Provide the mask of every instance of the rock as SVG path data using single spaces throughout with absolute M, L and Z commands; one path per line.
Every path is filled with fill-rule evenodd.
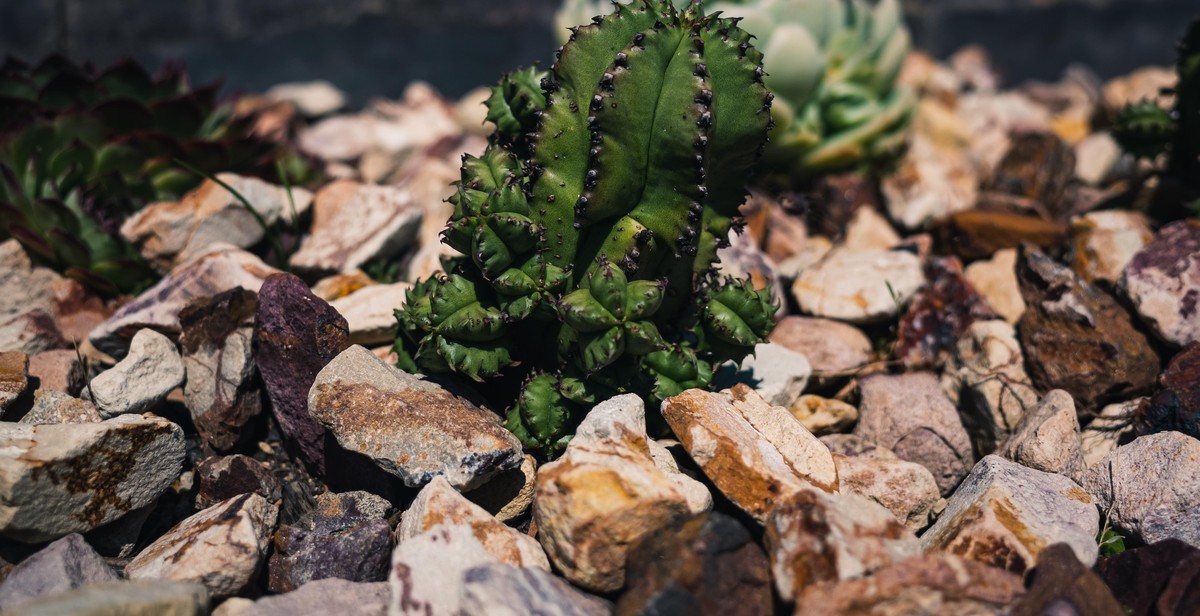
M 1037 404 L 1038 397 L 1024 368 L 1024 358 L 1013 327 L 1004 321 L 980 321 L 971 325 L 960 340 L 943 376 L 943 383 L 959 397 L 960 416 L 977 452 L 990 453 L 1010 436 L 1026 412 Z
M 464 575 L 460 615 L 465 616 L 522 616 L 528 614 L 551 616 L 607 616 L 612 613 L 612 606 L 605 601 L 578 591 L 564 581 L 541 569 L 519 568 L 496 563 L 470 568 Z
M 1186 220 L 1168 225 L 1160 230 L 1149 243 L 1134 255 L 1126 267 L 1120 281 L 1121 287 L 1136 306 L 1138 314 L 1159 338 L 1173 345 L 1184 346 L 1200 340 L 1200 221 Z
M 982 295 L 977 292 L 965 278 L 961 263 L 954 256 L 930 261 L 925 268 L 926 283 L 912 298 L 900 320 L 894 355 L 907 366 L 933 366 L 942 364 L 966 331 L 974 322 L 998 318 Z
M 10 611 L 22 604 L 37 598 L 64 592 L 90 584 L 114 581 L 118 579 L 115 573 L 108 566 L 102 557 L 93 550 L 79 534 L 70 534 L 56 541 L 22 561 L 8 572 L 0 586 L 0 610 Z
M 0 533 L 22 542 L 48 541 L 75 532 L 83 532 L 113 521 L 127 513 L 153 503 L 179 477 L 184 457 L 184 434 L 178 425 L 157 417 L 122 416 L 99 423 L 43 425 L 0 423 Z
M 180 339 L 186 376 L 183 398 L 198 432 L 207 444 L 217 450 L 229 450 L 250 431 L 244 428 L 262 412 L 262 393 L 255 376 L 255 365 L 252 350 L 253 326 L 257 297 L 256 293 L 235 288 L 210 298 L 198 299 L 184 308 L 179 315 L 182 331 Z
M 215 181 L 208 179 L 177 202 L 153 203 L 134 214 L 121 225 L 121 235 L 138 249 L 140 254 L 162 271 L 167 271 L 217 243 L 226 243 L 246 250 L 260 243 L 266 235 L 259 221 L 235 195 Z M 294 225 L 292 205 L 294 201 L 295 215 L 304 215 L 312 201 L 312 194 L 305 189 L 293 187 L 289 201 L 288 189 L 268 183 L 258 178 L 240 176 L 230 173 L 220 173 L 216 177 L 246 198 L 267 226 L 272 226 L 282 221 Z
M 925 552 L 945 552 L 1020 574 L 1031 568 L 1047 545 L 1062 542 L 1068 544 L 1082 562 L 1090 566 L 1096 560 L 1098 549 L 1095 538 L 1099 530 L 1099 517 L 1094 500 L 1074 482 L 1060 475 L 1034 470 L 991 454 L 980 461 L 949 500 L 947 507 L 934 525 L 920 537 Z
M 820 437 L 820 441 L 828 447 L 833 455 L 837 455 L 875 460 L 899 460 L 895 453 L 888 449 L 880 446 L 869 440 L 854 434 L 833 434 Z
M 281 486 L 279 481 L 266 465 L 248 456 L 238 454 L 226 456 L 212 456 L 201 461 L 195 468 L 195 480 L 198 484 L 195 505 L 197 509 L 204 509 L 239 495 L 248 494 L 258 494 L 271 503 L 277 503 L 281 497 Z
M 810 432 L 818 436 L 845 431 L 852 427 L 859 417 L 858 408 L 835 399 L 829 399 L 814 395 L 803 395 L 790 407 L 789 412 Z
M 1086 468 L 1083 457 L 1080 430 L 1074 403 L 1069 394 L 1061 390 L 1052 390 L 1043 397 L 1039 404 L 1026 413 L 1015 427 L 1011 436 L 998 450 L 997 454 L 1033 469 L 1063 475 L 1079 483 Z
M 752 355 L 745 357 L 739 366 L 730 361 L 721 366 L 714 377 L 714 388 L 721 389 L 729 388 L 738 383 L 744 384 L 752 388 L 772 405 L 788 407 L 798 400 L 807 385 L 812 368 L 805 356 L 778 343 L 770 342 L 757 344 Z
M 406 293 L 411 287 L 410 283 L 403 282 L 387 285 L 374 285 L 365 287 L 347 296 L 332 301 L 331 306 L 346 318 L 349 328 L 349 339 L 352 344 L 370 345 L 393 342 L 395 338 L 396 320 L 394 310 L 402 308 L 406 300 Z
M 1126 614 L 1137 616 L 1195 614 L 1200 605 L 1200 550 L 1177 539 L 1168 539 L 1103 558 L 1097 563 L 1097 571 L 1124 609 Z
M 915 535 L 899 523 L 887 509 L 862 497 L 852 495 L 826 494 L 817 490 L 805 490 L 787 495 L 772 511 L 766 523 L 765 543 L 777 592 L 786 601 L 793 601 L 807 587 L 820 582 L 841 581 L 867 576 L 877 569 L 920 554 L 920 546 Z
M 327 303 L 313 295 L 305 283 L 289 273 L 269 277 L 262 286 L 257 303 L 253 336 L 253 357 L 271 402 L 273 413 L 285 438 L 296 445 L 304 461 L 319 473 L 325 473 L 325 428 L 308 413 L 309 390 L 320 371 L 348 346 L 348 328 L 346 320 Z
M 812 197 L 806 200 L 805 206 L 806 222 L 812 233 L 832 238 L 843 238 L 851 221 L 859 209 L 864 208 L 879 209 L 881 199 L 874 182 L 864 174 L 851 172 L 835 174 L 827 174 L 817 178 L 811 192 Z
M 766 556 L 747 531 L 736 520 L 722 514 L 713 513 L 696 517 L 646 537 L 630 552 L 628 571 L 629 585 L 617 602 L 615 614 L 715 614 L 764 615 L 773 614 L 773 599 L 770 588 L 771 577 Z
M 1100 131 L 1090 135 L 1074 146 L 1076 163 L 1075 170 L 1075 178 L 1087 184 L 1098 185 L 1109 177 L 1122 154 L 1120 146 L 1108 131 Z
M 385 186 L 374 186 L 343 180 L 325 186 L 314 197 L 312 230 L 289 261 L 293 268 L 313 272 L 329 273 L 358 268 L 371 261 L 395 257 L 412 243 L 422 219 L 422 210 L 414 204 L 412 194 L 404 189 Z
M 106 321 L 91 332 L 88 340 L 97 350 L 116 358 L 122 357 L 126 354 L 131 338 L 143 328 L 150 328 L 170 336 L 176 336 L 180 333 L 179 312 L 196 298 L 208 297 L 239 286 L 249 291 L 258 291 L 266 277 L 278 271 L 264 263 L 256 256 L 228 245 L 212 245 L 203 252 L 177 267 L 159 282 L 119 309 Z
M 971 210 L 954 214 L 938 222 L 935 231 L 939 241 L 945 250 L 967 261 L 990 258 L 1000 250 L 1017 248 L 1025 242 L 1044 249 L 1058 245 L 1067 239 L 1067 225 L 1047 221 L 1037 217 L 1006 212 Z
M 1014 605 L 1011 613 L 1015 616 L 1038 616 L 1055 613 L 1107 616 L 1124 616 L 1124 611 L 1100 578 L 1078 560 L 1070 546 L 1062 543 L 1057 543 L 1045 549 L 1038 558 L 1037 565 L 1032 574 L 1028 592 Z
M 63 280 L 58 274 L 47 268 L 34 266 L 30 258 L 15 239 L 9 239 L 0 243 L 0 351 L 19 351 L 32 354 L 62 346 L 64 341 L 55 321 L 55 285 Z
M 1193 343 L 1173 357 L 1158 380 L 1159 388 L 1151 397 L 1138 404 L 1132 416 L 1135 434 L 1142 435 L 1174 430 L 1200 439 L 1200 343 Z
M 84 365 L 79 353 L 73 349 L 42 351 L 29 357 L 29 376 L 37 380 L 39 389 L 77 395 L 85 385 L 84 370 Z
M 1106 512 L 1108 523 L 1122 534 L 1148 544 L 1171 538 L 1179 539 L 1200 548 L 1200 518 L 1195 514 L 1200 507 L 1200 441 L 1178 432 L 1163 432 L 1138 438 L 1129 444 L 1116 449 L 1086 473 L 1083 486 L 1094 499 L 1100 510 Z
M 766 289 L 773 304 L 781 306 L 786 304 L 784 281 L 779 272 L 777 264 L 764 253 L 750 233 L 739 233 L 732 229 L 728 234 L 729 245 L 717 250 L 717 261 L 715 265 L 718 276 L 739 279 L 749 279 L 754 289 L 761 291 Z
M 964 274 L 968 282 L 986 299 L 988 304 L 1007 322 L 1015 325 L 1025 310 L 1025 303 L 1020 291 L 1015 270 L 1017 255 L 1016 249 L 1002 249 L 995 252 L 990 260 L 977 261 L 966 267 Z
M 908 559 L 879 570 L 872 577 L 833 583 L 817 584 L 807 589 L 797 602 L 796 614 L 824 614 L 840 616 L 867 614 L 882 616 L 904 616 L 914 614 L 1006 614 L 1008 606 L 1023 593 L 1021 578 L 1016 575 L 951 555 L 933 554 Z
M 1120 280 L 1122 273 L 1129 262 L 1154 237 L 1145 216 L 1137 212 L 1125 210 L 1109 210 L 1089 213 L 1072 220 L 1070 228 L 1072 270 L 1086 281 L 1104 280 L 1115 283 Z
M 1126 444 L 1134 438 L 1130 417 L 1135 417 L 1136 410 L 1147 398 L 1136 398 L 1127 402 L 1111 404 L 1104 407 L 1093 421 L 1083 428 L 1081 434 L 1081 448 L 1086 468 L 1090 468 L 1101 461 L 1121 444 Z
M 205 509 L 182 521 L 143 550 L 126 565 L 125 573 L 132 580 L 170 580 L 202 583 L 216 599 L 239 594 L 250 582 L 265 559 L 271 534 L 274 529 L 278 508 L 257 494 L 244 494 Z
M 901 242 L 901 238 L 886 219 L 874 209 L 869 207 L 860 207 L 855 210 L 846 228 L 842 244 L 848 250 L 890 249 Z
M 923 101 L 918 107 L 916 124 L 919 130 L 913 136 L 908 150 L 895 173 L 887 174 L 881 179 L 881 189 L 886 199 L 888 214 L 901 226 L 909 230 L 923 227 L 926 223 L 972 207 L 976 201 L 979 178 L 976 170 L 964 154 L 962 142 L 946 144 L 920 130 L 928 121 L 931 115 L 950 115 Z
M 273 538 L 274 550 L 268 564 L 268 589 L 281 594 L 299 588 L 314 580 L 336 578 L 362 583 L 385 582 L 388 574 L 393 543 L 387 516 L 391 510 L 390 503 L 378 496 L 362 491 L 337 494 L 327 492 L 317 496 L 315 508 L 295 524 L 282 526 Z
M 1062 206 L 1068 183 L 1073 179 L 1076 165 L 1074 150 L 1054 133 L 1037 131 L 1016 133 L 1010 136 L 1010 146 L 984 185 L 980 199 L 983 204 L 995 204 L 1001 207 L 1036 212 L 1050 220 L 1063 223 L 1068 216 L 1063 215 Z
M 872 350 L 870 339 L 858 329 L 853 326 L 826 319 L 818 319 L 794 316 L 783 316 L 769 336 L 770 341 L 802 354 L 806 357 L 812 367 L 814 376 L 833 375 L 852 372 L 864 366 L 871 360 Z
M 970 441 L 954 406 L 942 392 L 935 377 L 929 373 L 909 373 L 898 375 L 873 375 L 861 380 L 860 419 L 853 433 L 894 452 L 899 458 L 921 464 L 932 472 L 943 495 L 948 495 L 969 472 L 973 459 Z
M 973 162 L 986 178 L 1010 149 L 1012 135 L 1026 132 L 1047 131 L 1051 125 L 1051 113 L 1046 107 L 1035 102 L 1023 92 L 971 92 L 960 97 L 956 109 L 957 115 L 965 125 L 966 132 L 970 137 L 970 155 Z
M 1179 79 L 1173 67 L 1147 66 L 1136 70 L 1129 74 L 1111 80 L 1103 85 L 1103 104 L 1110 114 L 1114 114 L 1128 105 L 1147 101 L 1154 102 L 1169 108 L 1173 105 L 1174 97 L 1172 90 Z
M 142 581 L 121 581 L 89 585 L 66 592 L 45 597 L 22 605 L 19 613 L 23 616 L 61 616 L 75 614 L 92 614 L 96 615 L 119 614 L 123 616 L 206 616 L 209 612 L 210 601 L 207 589 L 201 584 L 155 580 Z
M 693 389 L 663 401 L 662 414 L 691 457 L 723 494 L 758 521 L 763 521 L 778 500 L 793 492 L 815 487 L 827 491 L 837 491 L 837 474 L 829 451 L 782 407 L 771 405 L 745 385 L 737 385 L 732 389 L 717 393 Z
M 374 286 L 376 282 L 360 269 L 355 269 L 347 272 L 333 274 L 319 280 L 312 288 L 312 292 L 323 300 L 329 302 L 346 297 L 365 287 Z
M 88 386 L 86 396 L 91 399 L 102 416 L 107 418 L 126 413 L 135 414 L 151 410 L 166 398 L 170 392 L 184 383 L 185 375 L 184 364 L 174 343 L 165 336 L 150 329 L 144 329 L 133 337 L 128 354 L 114 366 L 92 379 Z
M 910 531 L 917 532 L 929 525 L 931 518 L 944 505 L 936 482 L 931 472 L 919 464 L 898 459 L 883 459 L 866 456 L 849 456 L 834 454 L 834 460 L 838 471 L 841 494 L 858 495 L 883 506 L 903 525 Z
M 388 580 L 391 592 L 388 613 L 393 615 L 458 616 L 461 612 L 466 574 L 474 568 L 498 563 L 484 548 L 468 527 L 453 525 L 441 525 L 428 532 L 409 539 L 399 544 L 392 554 L 392 565 Z
M 103 419 L 92 402 L 79 399 L 58 391 L 39 389 L 35 394 L 33 408 L 18 423 L 34 425 L 59 424 L 97 423 Z
M 688 500 L 676 486 L 676 480 L 657 468 L 652 458 L 646 434 L 644 402 L 635 394 L 625 394 L 597 405 L 588 413 L 560 458 L 541 467 L 538 473 L 532 520 L 538 530 L 538 538 L 550 559 L 566 578 L 582 588 L 600 592 L 614 592 L 625 584 L 627 552 L 637 540 L 690 516 Z
M 308 407 L 312 417 L 328 428 L 341 446 L 372 458 L 379 467 L 403 480 L 410 488 L 423 486 L 437 476 L 444 476 L 455 488 L 468 489 L 479 486 L 496 473 L 519 466 L 523 458 L 520 442 L 500 425 L 499 417 L 432 383 L 388 365 L 363 347 L 355 345 L 338 355 L 316 377 L 308 397 Z
M 325 80 L 317 80 L 305 82 L 295 82 L 276 85 L 267 90 L 266 96 L 277 101 L 285 101 L 293 104 L 302 115 L 311 118 L 323 116 L 339 111 L 346 105 L 346 95 L 334 85 Z
M 880 322 L 895 316 L 902 305 L 910 299 L 924 282 L 920 259 L 910 252 L 903 250 L 850 250 L 843 248 L 835 248 L 819 262 L 801 272 L 791 289 L 802 311 L 818 317 L 834 319 L 859 324 Z
M 288 593 L 260 598 L 244 611 L 238 612 L 236 616 L 322 616 L 330 614 L 352 614 L 364 616 L 386 616 L 390 593 L 387 582 L 362 583 L 332 578 L 311 581 Z
M 1028 307 L 1021 320 L 1018 329 L 1029 375 L 1039 390 L 1062 389 L 1067 391 L 1075 401 L 1081 420 L 1092 418 L 1102 405 L 1115 398 L 1127 398 L 1151 387 L 1158 372 L 1159 361 L 1148 340 L 1133 324 L 1131 315 L 1111 296 L 1094 286 L 1082 281 L 1069 269 L 1055 262 L 1039 251 L 1022 249 L 1017 270 L 1022 292 Z
M 537 462 L 532 455 L 526 454 L 519 468 L 505 470 L 498 473 L 481 486 L 463 495 L 468 499 L 481 507 L 501 522 L 508 522 L 518 518 L 527 512 L 532 505 L 535 490 Z
M 682 449 L 677 441 L 668 440 L 658 441 L 651 439 L 647 441 L 654 464 L 661 471 L 674 483 L 676 488 L 684 497 L 692 514 L 699 515 L 712 510 L 713 504 L 713 498 L 711 493 L 705 485 L 695 479 L 692 473 L 685 473 L 681 470 L 671 448 Z
M 29 357 L 26 353 L 19 351 L 0 352 L 0 412 L 2 412 L 19 397 L 24 393 L 29 383 Z
M 801 272 L 817 263 L 827 255 L 833 248 L 832 242 L 824 236 L 812 236 L 805 239 L 800 247 L 779 263 L 779 274 L 785 278 L 792 279 L 798 277 Z
M 431 530 L 440 525 L 464 526 L 470 529 L 486 551 L 502 563 L 519 567 L 537 567 L 549 571 L 549 562 L 541 547 L 535 539 L 503 524 L 489 513 L 460 494 L 443 477 L 436 477 L 420 491 L 410 507 L 404 514 L 396 531 L 397 541 L 401 542 Z

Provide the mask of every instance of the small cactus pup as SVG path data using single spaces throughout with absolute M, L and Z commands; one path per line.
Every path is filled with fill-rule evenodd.
M 720 280 L 713 267 L 718 247 L 726 243 L 746 194 L 744 186 L 767 139 L 772 97 L 762 82 L 761 55 L 735 21 L 704 13 L 697 2 L 680 9 L 665 1 L 642 0 L 575 28 L 549 73 L 527 70 L 507 75 L 493 91 L 488 114 L 498 127 L 482 157 L 465 156 L 443 241 L 465 255 L 448 264 L 447 273 L 415 284 L 398 316 L 398 365 L 412 372 L 465 374 L 506 413 L 507 426 L 530 448 L 551 456 L 563 448 L 583 415 L 595 403 L 618 393 L 635 392 L 653 404 L 688 388 L 709 386 L 715 365 L 745 357 L 769 332 L 775 310 L 768 290 L 756 291 L 748 281 Z

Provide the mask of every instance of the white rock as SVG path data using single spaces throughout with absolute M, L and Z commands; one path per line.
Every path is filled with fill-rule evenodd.
M 408 615 L 421 616 L 459 616 L 462 608 L 466 572 L 476 567 L 497 563 L 495 557 L 488 553 L 469 528 L 464 526 L 441 525 L 432 530 L 402 542 L 395 549 L 392 556 L 392 568 L 388 579 L 391 591 L 388 613 L 392 616 Z
M 421 209 L 415 205 L 412 194 L 405 189 L 386 186 L 373 186 L 350 181 L 337 181 L 322 188 L 315 197 L 312 230 L 289 261 L 292 267 L 313 272 L 328 273 L 356 269 L 373 260 L 395 257 L 413 243 L 423 215 Z
M 896 316 L 901 306 L 911 298 L 924 282 L 920 258 L 913 253 L 903 250 L 851 250 L 836 247 L 818 263 L 800 273 L 791 289 L 801 309 L 814 316 L 864 324 L 878 322 Z
M 648 442 L 651 456 L 656 467 L 670 478 L 674 483 L 677 490 L 685 497 L 690 511 L 697 515 L 711 510 L 713 505 L 712 495 L 705 485 L 682 472 L 673 454 L 665 443 L 651 439 Z M 667 441 L 677 446 L 677 442 Z
M 20 351 L 31 354 L 54 348 L 61 343 L 61 336 L 56 327 L 46 325 L 53 324 L 55 311 L 54 292 L 55 283 L 62 280 L 61 276 L 46 267 L 35 267 L 27 254 L 14 238 L 0 242 L 0 351 Z
M 818 319 L 795 316 L 784 316 L 776 325 L 769 338 L 771 342 L 803 354 L 813 367 L 814 377 L 848 374 L 861 368 L 869 362 L 872 356 L 871 340 L 861 331 L 853 326 L 826 319 Z
M 406 298 L 406 292 L 413 286 L 405 281 L 396 284 L 366 286 L 346 296 L 334 300 L 329 304 L 346 318 L 349 328 L 349 340 L 351 344 L 370 345 L 393 341 L 395 337 L 396 319 L 393 311 L 404 306 Z
M 267 97 L 277 101 L 292 103 L 302 115 L 309 117 L 319 117 L 338 111 L 346 105 L 346 95 L 335 86 L 327 81 L 321 80 L 287 83 L 271 87 L 266 93 Z
M 738 366 L 729 361 L 719 369 L 714 379 L 714 388 L 719 389 L 729 388 L 738 383 L 746 384 L 754 389 L 772 405 L 790 407 L 802 394 L 812 373 L 812 367 L 805 355 L 774 342 L 756 344 L 753 355 L 746 356 Z
M 1200 220 L 1183 220 L 1165 226 L 1128 263 L 1120 279 L 1120 285 L 1135 306 L 1143 322 L 1150 327 L 1159 338 L 1174 346 L 1183 347 L 1200 340 L 1200 232 Z
M 612 607 L 607 602 L 574 589 L 571 585 L 549 573 L 538 569 L 523 569 L 497 564 L 491 564 L 472 568 L 465 573 L 460 616 L 523 616 L 534 614 L 541 616 L 607 616 L 612 613 Z
M 1125 268 L 1135 255 L 1152 240 L 1153 236 L 1148 219 L 1139 212 L 1124 210 L 1108 210 L 1088 213 L 1072 220 L 1069 231 L 1071 242 L 1071 264 L 1074 271 L 1090 282 L 1097 280 L 1119 281 Z
M 1075 177 L 1087 184 L 1098 185 L 1107 177 L 1122 154 L 1122 150 L 1110 133 L 1103 131 L 1092 134 L 1074 146 L 1076 159 Z
M 909 149 L 896 172 L 885 176 L 881 182 L 881 190 L 885 198 L 889 216 L 905 229 L 917 229 L 929 222 L 972 207 L 977 198 L 979 179 L 976 171 L 964 154 L 965 144 L 944 145 L 931 137 L 919 132 L 913 135 Z
M 165 336 L 151 329 L 143 329 L 134 335 L 127 355 L 113 367 L 94 378 L 90 383 L 87 392 L 102 417 L 107 418 L 126 413 L 140 413 L 151 410 L 166 398 L 171 391 L 183 384 L 185 376 L 184 363 L 174 343 Z

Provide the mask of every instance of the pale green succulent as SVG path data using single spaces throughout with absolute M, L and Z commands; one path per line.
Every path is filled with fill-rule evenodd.
M 916 99 L 910 90 L 895 83 L 911 45 L 910 34 L 902 22 L 899 0 L 737 0 L 706 4 L 707 11 L 741 18 L 740 27 L 756 36 L 755 45 L 764 52 L 765 84 L 777 96 L 771 111 L 775 122 L 763 164 L 794 183 L 826 173 L 888 163 L 903 147 Z M 584 23 L 589 16 L 611 12 L 611 2 L 592 0 L 566 0 L 558 13 L 556 25 Z M 559 34 L 564 40 L 571 32 L 560 26 Z

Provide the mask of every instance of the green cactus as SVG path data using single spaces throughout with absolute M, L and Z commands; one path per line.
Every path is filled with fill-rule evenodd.
M 911 90 L 896 84 L 897 76 L 910 48 L 910 36 L 902 21 L 898 0 L 881 0 L 869 4 L 867 0 L 733 0 L 710 4 L 709 11 L 741 19 L 739 26 L 754 35 L 765 56 L 766 84 L 777 97 L 772 109 L 775 123 L 763 162 L 776 182 L 786 184 L 802 183 L 822 174 L 858 168 L 874 168 L 891 162 L 904 147 L 916 100 Z M 563 22 L 603 8 L 598 0 L 565 0 L 556 20 L 561 35 Z
M 747 355 L 769 332 L 776 306 L 747 283 L 718 280 L 714 270 L 717 247 L 727 242 L 751 169 L 762 149 L 769 129 L 771 96 L 762 82 L 761 54 L 750 45 L 750 36 L 731 20 L 704 14 L 697 2 L 679 10 L 663 0 L 642 0 L 575 29 L 550 72 L 522 71 L 507 76 L 493 91 L 488 113 L 498 129 L 482 157 L 465 156 L 453 210 L 442 240 L 465 255 L 453 263 L 446 275 L 416 284 L 397 315 L 400 333 L 396 346 L 402 368 L 429 373 L 457 372 L 504 392 L 508 426 L 528 447 L 552 454 L 562 448 L 590 405 L 618 392 L 637 392 L 652 402 L 710 382 L 715 364 Z
M 152 271 L 117 233 L 122 219 L 149 202 L 177 198 L 204 180 L 176 163 L 179 159 L 207 173 L 228 171 L 273 178 L 279 156 L 291 166 L 289 176 L 302 179 L 305 163 L 278 144 L 252 135 L 253 117 L 234 117 L 231 106 L 216 103 L 216 86 L 190 89 L 183 71 L 169 68 L 154 78 L 131 60 L 100 71 L 53 56 L 34 66 L 9 58 L 0 68 L 0 239 L 16 238 L 38 259 L 101 292 L 133 292 L 151 280 Z

